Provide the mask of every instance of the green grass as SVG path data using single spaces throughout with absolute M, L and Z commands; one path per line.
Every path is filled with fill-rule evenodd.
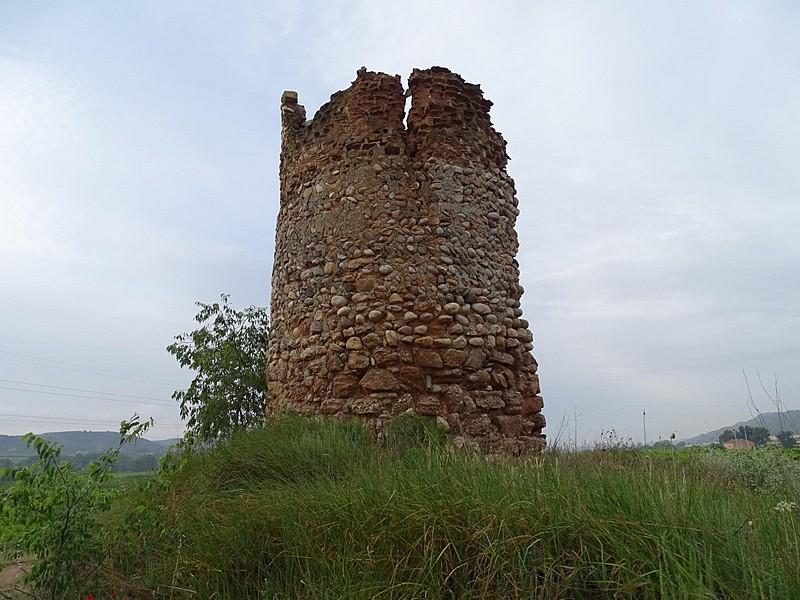
M 110 587 L 129 597 L 322 599 L 645 598 L 800 598 L 800 562 L 797 514 L 775 512 L 777 501 L 799 499 L 792 481 L 781 491 L 753 491 L 712 466 L 680 453 L 653 456 L 629 450 L 545 456 L 534 462 L 489 464 L 482 457 L 450 451 L 435 436 L 406 425 L 395 433 L 393 449 L 376 449 L 358 424 L 285 418 L 190 458 L 165 485 L 123 495 L 110 518 L 108 528 L 119 527 L 126 533 L 113 547 L 103 577 Z
M 155 472 L 126 472 L 124 473 L 114 473 L 112 477 L 109 481 L 105 482 L 104 487 L 111 488 L 117 488 L 128 489 L 137 487 L 155 478 Z

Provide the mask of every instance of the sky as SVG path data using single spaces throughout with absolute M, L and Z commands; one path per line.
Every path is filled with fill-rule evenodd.
M 268 305 L 278 203 L 279 101 L 283 89 L 297 90 L 310 115 L 362 67 L 408 77 L 413 67 L 446 66 L 481 86 L 493 104 L 492 121 L 506 139 L 521 210 L 518 225 L 524 313 L 534 333 L 550 439 L 596 441 L 604 430 L 641 442 L 643 410 L 649 439 L 690 436 L 750 417 L 743 371 L 771 385 L 776 372 L 786 407 L 800 409 L 800 5 L 794 2 L 624 2 L 444 1 L 260 2 L 255 0 L 138 2 L 4 0 L 0 5 L 0 435 L 70 429 L 110 430 L 134 412 L 156 418 L 152 439 L 176 436 L 183 430 L 172 394 L 192 377 L 164 350 L 174 336 L 193 327 L 194 301 L 212 302 L 225 291 L 236 305 Z M 755 382 L 753 398 L 763 412 L 773 407 Z

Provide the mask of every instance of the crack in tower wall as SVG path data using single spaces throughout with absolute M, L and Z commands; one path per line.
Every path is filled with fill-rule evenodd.
M 490 106 L 479 87 L 442 67 L 412 71 L 407 94 L 399 77 L 360 69 L 350 88 L 334 94 L 309 122 L 295 92 L 285 92 L 282 98 L 281 205 L 277 226 L 271 305 L 272 322 L 268 370 L 270 409 L 359 418 L 378 437 L 389 418 L 408 411 L 435 417 L 457 445 L 474 445 L 488 452 L 524 453 L 544 447 L 542 404 L 531 332 L 521 310 L 515 222 L 519 212 L 513 181 L 506 173 L 506 143 L 490 124 Z M 411 95 L 411 110 L 405 115 L 406 96 Z

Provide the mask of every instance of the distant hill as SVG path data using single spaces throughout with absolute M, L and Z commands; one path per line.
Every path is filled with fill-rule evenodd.
M 728 429 L 733 429 L 742 426 L 760 427 L 765 425 L 772 435 L 774 435 L 781 431 L 779 413 L 775 412 L 762 413 L 761 417 L 739 422 L 690 438 L 683 440 L 686 444 L 694 445 L 708 443 L 717 442 L 719 435 Z M 783 429 L 790 430 L 796 433 L 800 433 L 800 410 L 789 410 L 782 413 L 783 425 Z
M 118 445 L 119 441 L 119 433 L 111 431 L 102 432 L 92 431 L 65 431 L 44 433 L 40 436 L 62 447 L 62 456 L 68 456 L 84 453 L 101 453 Z M 161 440 L 155 440 L 139 439 L 123 448 L 123 454 L 134 455 L 152 454 L 158 456 L 162 455 L 171 446 L 177 442 L 176 438 Z M 28 448 L 19 436 L 0 435 L 0 458 L 8 458 L 13 459 L 22 458 L 36 454 L 33 450 Z

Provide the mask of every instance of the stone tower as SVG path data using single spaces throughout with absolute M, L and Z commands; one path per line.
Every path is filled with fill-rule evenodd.
M 379 437 L 387 419 L 410 410 L 433 417 L 452 434 L 454 444 L 478 446 L 486 452 L 524 453 L 544 447 L 542 404 L 531 333 L 521 311 L 515 223 L 518 211 L 513 180 L 506 174 L 506 143 L 489 121 L 490 104 L 477 86 L 442 67 L 412 71 L 406 93 L 399 77 L 360 69 L 350 88 L 334 94 L 309 122 L 295 92 L 283 93 L 280 180 L 280 210 L 277 226 L 271 307 L 272 324 L 268 372 L 271 411 L 286 410 L 358 418 Z M 406 126 L 405 97 L 412 97 Z

